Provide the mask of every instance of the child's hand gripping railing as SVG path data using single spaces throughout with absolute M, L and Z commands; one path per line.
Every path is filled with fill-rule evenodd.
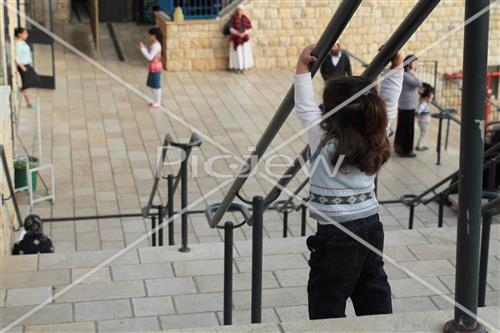
M 168 241 L 169 245 L 174 245 L 174 225 L 171 219 L 174 214 L 174 195 L 180 183 L 181 185 L 181 246 L 179 251 L 184 252 L 189 252 L 188 241 L 188 216 L 189 212 L 185 211 L 188 204 L 188 160 L 194 147 L 199 147 L 202 142 L 199 136 L 193 132 L 189 142 L 185 143 L 176 142 L 169 134 L 166 135 L 161 148 L 161 153 L 157 164 L 156 175 L 147 205 L 142 210 L 142 214 L 144 218 L 151 216 L 151 222 L 152 230 L 156 229 L 156 224 L 158 221 L 158 235 L 155 230 L 152 235 L 152 245 L 156 246 L 158 237 L 158 245 L 163 246 L 163 221 L 166 215 L 169 219 L 168 228 Z M 162 173 L 163 167 L 166 157 L 168 147 L 175 147 L 180 149 L 183 153 L 180 169 L 175 177 L 171 174 L 165 177 Z M 167 179 L 167 203 L 165 207 L 161 203 L 154 206 L 153 202 L 157 192 L 160 179 Z M 152 208 L 158 210 L 154 213 L 150 213 Z

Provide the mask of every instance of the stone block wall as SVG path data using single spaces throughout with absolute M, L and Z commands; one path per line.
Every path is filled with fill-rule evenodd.
M 251 38 L 256 68 L 292 68 L 295 64 L 299 51 L 306 45 L 316 42 L 339 4 L 340 0 L 268 0 L 247 0 L 245 5 L 254 27 Z M 166 68 L 172 71 L 226 69 L 228 61 L 228 39 L 222 35 L 222 27 L 229 17 L 228 15 L 218 20 L 190 20 L 180 23 L 157 20 L 158 25 L 166 31 Z M 407 0 L 390 1 L 386 0 L 366 0 L 361 5 L 346 29 L 340 40 L 342 46 L 366 61 L 370 60 L 377 51 L 378 46 L 385 41 L 396 28 L 415 3 Z M 464 1 L 449 0 L 441 3 L 406 45 L 405 53 L 418 53 L 450 32 L 452 28 L 464 21 Z M 421 56 L 421 58 L 438 60 L 440 72 L 458 71 L 461 67 L 462 61 L 463 30 L 459 30 L 443 39 L 433 48 Z M 490 12 L 490 53 L 489 61 L 491 65 L 500 64 L 500 7 L 496 6 Z

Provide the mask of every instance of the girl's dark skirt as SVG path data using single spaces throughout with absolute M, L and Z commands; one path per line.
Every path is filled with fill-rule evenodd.
M 21 89 L 24 90 L 29 88 L 38 87 L 38 86 L 40 82 L 40 78 L 39 77 L 31 65 L 24 65 L 27 71 L 23 71 L 19 66 L 17 67 L 18 71 L 19 72 L 21 77 L 22 85 Z
M 160 82 L 161 76 L 161 72 L 150 72 L 148 73 L 147 82 L 147 86 L 153 89 L 160 89 L 161 87 Z

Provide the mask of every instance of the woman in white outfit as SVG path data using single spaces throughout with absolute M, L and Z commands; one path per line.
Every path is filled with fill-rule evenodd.
M 229 64 L 230 69 L 243 73 L 243 71 L 253 66 L 253 59 L 250 38 L 250 34 L 252 27 L 251 21 L 245 13 L 243 5 L 239 5 L 231 19 L 232 23 L 230 30 Z

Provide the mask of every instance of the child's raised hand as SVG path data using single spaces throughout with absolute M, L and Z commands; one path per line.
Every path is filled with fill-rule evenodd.
M 144 43 L 141 41 L 139 44 L 139 48 L 141 49 L 145 47 Z
M 309 69 L 308 65 L 313 62 L 317 61 L 317 57 L 311 54 L 312 50 L 314 49 L 316 45 L 312 44 L 303 49 L 298 59 L 296 71 L 297 74 L 301 74 L 308 73 Z
M 404 58 L 403 53 L 401 50 L 398 50 L 398 51 L 395 55 L 391 60 L 391 69 L 401 68 L 404 66 L 402 66 Z M 379 47 L 378 51 L 380 51 L 384 46 L 384 44 L 383 44 Z

